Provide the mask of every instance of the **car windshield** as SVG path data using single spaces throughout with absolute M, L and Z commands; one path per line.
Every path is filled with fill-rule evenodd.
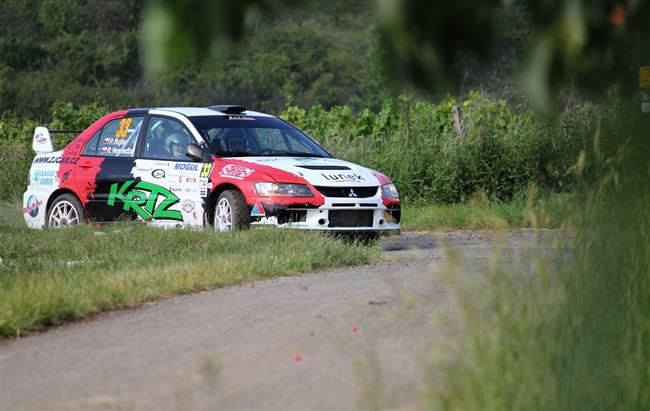
M 257 117 L 241 115 L 233 116 L 194 116 L 189 118 L 216 155 L 225 157 L 246 156 L 280 156 L 303 157 L 332 157 L 329 153 L 314 141 L 299 130 L 282 120 L 272 117 Z

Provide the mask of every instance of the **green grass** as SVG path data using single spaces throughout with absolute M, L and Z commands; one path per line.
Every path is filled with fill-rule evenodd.
M 120 225 L 98 229 L 87 225 L 62 231 L 30 230 L 25 227 L 19 201 L 0 203 L 0 258 L 4 259 L 0 272 L 0 335 L 9 336 L 46 326 L 80 318 L 95 312 L 133 306 L 152 299 L 282 275 L 340 266 L 369 263 L 378 256 L 378 248 L 347 243 L 317 234 L 297 231 L 266 230 L 221 234 L 208 231 L 152 229 L 138 224 Z M 404 207 L 403 230 L 414 231 L 449 229 L 489 229 L 527 227 L 558 227 L 571 202 L 571 195 L 553 194 L 534 201 L 525 200 L 536 195 L 518 195 L 511 203 L 490 202 L 483 195 L 463 204 Z
M 276 230 L 256 230 L 223 234 L 207 230 L 166 230 L 150 228 L 139 224 L 123 225 L 99 229 L 87 225 L 65 230 L 31 230 L 17 224 L 4 223 L 0 225 L 0 257 L 4 260 L 0 272 L 0 336 L 18 335 L 46 326 L 80 318 L 92 313 L 137 305 L 146 301 L 184 293 L 284 275 L 342 266 L 370 263 L 378 257 L 378 247 L 368 247 L 309 232 Z M 8 216 L 3 210 L 2 219 Z
M 574 196 L 567 193 L 551 193 L 543 197 L 528 201 L 523 194 L 516 196 L 511 202 L 490 201 L 483 196 L 478 196 L 470 202 L 451 204 L 442 204 L 407 206 L 402 210 L 402 230 L 407 231 L 426 231 L 450 229 L 494 229 L 535 227 L 540 228 L 552 228 L 559 227 L 566 222 L 566 217 L 571 213 L 573 205 L 571 201 Z
M 579 210 L 572 217 L 575 222 L 569 236 L 559 236 L 556 257 L 552 258 L 537 247 L 532 247 L 525 261 L 532 262 L 532 268 L 507 261 L 506 255 L 496 250 L 484 275 L 467 279 L 461 258 L 447 264 L 446 271 L 465 281 L 455 290 L 459 317 L 448 322 L 459 337 L 446 352 L 453 353 L 430 368 L 429 378 L 425 381 L 423 409 L 460 410 L 532 410 L 650 410 L 650 253 L 650 169 L 647 119 L 631 117 L 627 124 L 621 123 L 619 141 L 627 140 L 616 156 L 606 160 L 609 170 L 596 186 L 578 195 Z M 443 347 L 436 347 L 435 353 L 445 352 Z

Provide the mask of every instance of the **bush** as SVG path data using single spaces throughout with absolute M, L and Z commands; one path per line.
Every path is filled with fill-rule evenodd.
M 22 142 L 8 141 L 0 138 L 0 198 L 3 200 L 10 200 L 16 198 L 24 192 L 27 186 L 28 174 L 34 154 L 30 146 Z
M 308 110 L 293 106 L 288 106 L 280 116 L 302 128 L 337 156 L 386 173 L 397 185 L 402 198 L 410 202 L 432 201 L 449 203 L 467 201 L 479 190 L 492 198 L 507 202 L 533 182 L 546 190 L 566 191 L 574 187 L 577 181 L 574 165 L 581 153 L 591 151 L 591 142 L 596 133 L 598 106 L 587 106 L 565 113 L 557 124 L 548 124 L 537 118 L 529 111 L 517 112 L 503 100 L 494 101 L 472 91 L 462 106 L 462 121 L 464 132 L 461 136 L 454 127 L 451 110 L 456 103 L 454 98 L 449 97 L 437 104 L 426 101 L 416 102 L 404 95 L 394 100 L 385 100 L 379 113 L 365 110 L 355 117 L 349 107 L 343 106 L 325 110 L 319 104 Z M 587 163 L 581 174 L 588 179 L 598 174 L 591 161 Z
M 31 148 L 32 139 L 35 127 L 43 123 L 33 120 L 18 121 L 15 116 L 5 113 L 0 119 L 0 199 L 12 199 L 22 194 L 27 186 L 28 173 L 34 154 Z M 49 129 L 70 130 L 83 130 L 110 110 L 102 103 L 94 103 L 76 108 L 69 102 L 57 101 L 50 107 L 52 121 L 48 124 Z M 63 149 L 76 135 L 53 135 L 55 150 Z

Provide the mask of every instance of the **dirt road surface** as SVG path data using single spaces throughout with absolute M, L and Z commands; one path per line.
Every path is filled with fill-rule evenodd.
M 15 340 L 0 341 L 0 410 L 33 409 L 128 409 L 284 409 L 408 408 L 417 405 L 427 367 L 441 343 L 453 346 L 457 337 L 443 326 L 458 318 L 453 289 L 485 273 L 494 253 L 507 256 L 525 268 L 530 249 L 551 253 L 550 240 L 554 232 L 525 230 L 508 232 L 499 241 L 492 232 L 410 233 L 382 240 L 383 258 L 378 264 L 275 279 L 178 297 L 144 305 L 140 308 L 103 314 L 91 320 L 74 323 Z M 448 260 L 444 243 L 456 248 L 465 264 L 455 280 L 444 274 Z

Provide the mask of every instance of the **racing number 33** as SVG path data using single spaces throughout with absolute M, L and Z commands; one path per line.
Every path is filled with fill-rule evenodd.
M 116 131 L 115 136 L 117 138 L 123 138 L 127 136 L 128 130 L 132 122 L 132 118 L 125 118 L 120 121 L 120 125 L 118 130 Z

